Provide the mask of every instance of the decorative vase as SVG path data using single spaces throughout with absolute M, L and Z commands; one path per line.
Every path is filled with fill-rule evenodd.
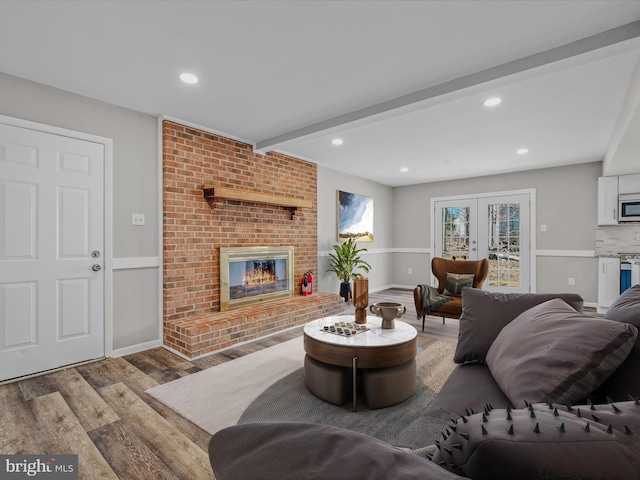
M 345 302 L 349 302 L 351 298 L 351 284 L 349 283 L 341 283 L 340 286 L 340 296 L 343 297 Z
M 406 312 L 406 308 L 403 304 L 395 302 L 378 302 L 370 305 L 370 311 L 377 316 L 382 318 L 382 329 L 391 329 L 395 328 L 395 319 L 400 317 Z
M 353 280 L 353 303 L 355 307 L 355 323 L 360 324 L 365 324 L 367 320 L 366 315 L 366 309 L 368 305 L 368 278 L 364 277 L 358 277 Z

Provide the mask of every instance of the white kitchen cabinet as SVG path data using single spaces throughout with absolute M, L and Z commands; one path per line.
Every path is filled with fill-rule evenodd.
M 619 183 L 619 177 L 598 177 L 598 225 L 613 225 L 617 224 Z
M 620 295 L 620 259 L 616 257 L 599 257 L 598 292 L 598 304 L 597 309 L 598 313 L 605 313 L 608 308 Z
M 631 175 L 624 175 L 618 177 L 618 194 L 635 194 L 640 193 L 640 174 L 635 174 Z M 608 178 L 613 178 L 612 176 Z

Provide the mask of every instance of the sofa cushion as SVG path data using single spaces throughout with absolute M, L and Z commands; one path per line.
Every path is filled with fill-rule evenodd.
M 575 408 L 571 411 L 562 406 L 536 404 L 527 409 L 516 410 L 496 409 L 459 419 L 440 436 L 433 462 L 454 472 L 477 480 L 488 479 L 582 479 L 640 479 L 640 464 L 637 460 L 640 454 L 640 406 L 631 401 L 612 405 L 596 405 L 591 408 Z
M 457 366 L 449 376 L 429 408 L 444 409 L 457 415 L 462 414 L 469 410 L 481 411 L 488 404 L 498 407 L 506 407 L 509 401 L 493 378 L 486 364 L 476 363 L 468 363 Z
M 458 479 L 459 477 L 435 465 L 425 458 L 403 451 L 370 436 L 334 427 L 299 423 L 264 423 L 238 425 L 221 430 L 212 437 L 208 447 L 211 466 L 217 480 L 322 480 L 349 479 L 386 480 L 390 478 L 400 478 L 410 480 L 423 480 Z
M 448 316 L 452 318 L 459 318 L 462 308 L 462 302 L 460 296 L 450 296 L 452 300 L 445 303 L 439 306 L 437 310 L 429 315 L 437 316 L 441 315 Z
M 460 363 L 476 361 L 483 362 L 490 347 L 502 328 L 523 312 L 534 306 L 554 298 L 561 298 L 579 312 L 582 312 L 583 302 L 582 296 L 575 294 L 513 294 L 497 293 L 468 288 L 462 291 L 462 312 L 459 322 L 459 336 L 454 358 L 455 363 Z
M 460 296 L 463 289 L 472 287 L 474 282 L 475 274 L 468 274 L 446 273 L 444 295 Z
M 640 335 L 630 354 L 620 367 L 589 397 L 595 402 L 601 402 L 608 397 L 617 401 L 624 400 L 629 394 L 640 398 Z M 609 308 L 606 313 L 605 319 L 631 324 L 640 329 L 640 283 L 626 290 Z
M 523 407 L 526 401 L 533 403 L 549 400 L 554 403 L 570 404 L 582 399 L 600 385 L 627 357 L 636 339 L 638 331 L 634 326 L 588 316 L 577 312 L 560 299 L 553 299 L 527 310 L 502 329 L 487 353 L 486 362 L 496 382 L 515 406 Z

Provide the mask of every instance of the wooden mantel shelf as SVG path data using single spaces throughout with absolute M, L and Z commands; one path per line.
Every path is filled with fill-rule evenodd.
M 210 185 L 203 185 L 204 198 L 220 198 L 279 206 L 292 209 L 303 208 L 312 208 L 312 201 L 284 196 L 258 193 L 226 187 L 222 187 Z

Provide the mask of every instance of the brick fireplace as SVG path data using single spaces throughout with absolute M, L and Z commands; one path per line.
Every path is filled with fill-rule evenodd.
M 302 275 L 309 270 L 317 272 L 317 168 L 315 164 L 277 153 L 254 154 L 251 145 L 169 121 L 163 121 L 163 224 L 164 286 L 163 305 L 165 345 L 187 357 L 192 358 L 236 344 L 270 334 L 324 316 L 342 312 L 344 307 L 339 296 L 319 293 L 306 297 L 299 296 Z M 221 312 L 220 265 L 220 248 L 259 247 L 292 246 L 294 251 L 293 272 L 293 297 L 275 300 L 267 305 L 248 306 Z M 240 191 L 255 194 L 257 201 L 212 196 L 205 198 L 203 187 L 214 185 L 231 192 Z M 275 196 L 305 202 L 303 208 L 289 208 L 263 202 L 262 197 Z

